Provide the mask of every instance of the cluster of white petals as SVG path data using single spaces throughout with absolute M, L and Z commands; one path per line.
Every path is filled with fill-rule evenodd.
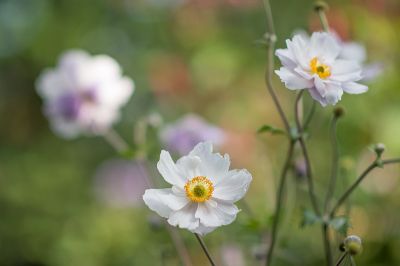
M 119 110 L 129 99 L 134 90 L 134 85 L 131 79 L 122 76 L 120 67 L 116 61 L 107 55 L 103 55 L 91 56 L 86 52 L 78 50 L 73 50 L 65 53 L 61 56 L 57 67 L 53 69 L 48 69 L 43 72 L 38 79 L 37 84 L 37 91 L 44 100 L 44 111 L 50 122 L 52 129 L 61 136 L 67 138 L 75 137 L 80 134 L 100 134 L 107 130 L 111 125 L 119 119 Z
M 244 197 L 247 191 L 252 178 L 251 174 L 246 169 L 238 170 L 230 170 L 230 159 L 228 155 L 223 156 L 218 153 L 213 153 L 213 148 L 211 142 L 204 142 L 197 145 L 187 156 L 183 156 L 175 164 L 168 151 L 162 151 L 160 157 L 157 167 L 164 180 L 172 185 L 172 188 L 160 189 L 148 189 L 143 196 L 144 201 L 149 208 L 168 220 L 169 224 L 190 230 L 192 232 L 204 235 L 223 225 L 228 225 L 234 221 L 239 210 L 234 203 Z
M 359 94 L 367 91 L 368 87 L 358 83 L 362 78 L 362 68 L 358 60 L 340 58 L 344 47 L 331 34 L 323 32 L 314 32 L 309 39 L 301 34 L 295 35 L 292 40 L 287 40 L 287 49 L 277 49 L 276 54 L 280 60 L 283 66 L 276 72 L 287 88 L 294 90 L 307 89 L 312 97 L 319 102 L 323 107 L 329 104 L 334 105 L 341 100 L 344 91 L 351 94 Z

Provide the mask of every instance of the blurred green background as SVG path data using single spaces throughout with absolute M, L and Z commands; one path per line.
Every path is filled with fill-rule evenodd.
M 256 0 L 0 0 L 0 266 L 67 266 L 180 265 L 166 231 L 159 228 L 153 214 L 142 204 L 115 208 L 96 198 L 94 176 L 99 165 L 118 156 L 101 137 L 83 137 L 73 140 L 62 140 L 52 133 L 42 112 L 42 104 L 34 89 L 35 80 L 43 68 L 55 66 L 61 52 L 73 48 L 85 49 L 93 54 L 109 54 L 120 63 L 126 75 L 134 79 L 136 90 L 116 128 L 129 143 L 133 143 L 133 129 L 136 122 L 150 113 L 161 113 L 165 124 L 189 112 L 197 113 L 227 131 L 228 141 L 220 150 L 230 153 L 235 168 L 248 168 L 254 179 L 246 199 L 252 210 L 254 218 L 243 210 L 235 223 L 218 229 L 204 238 L 220 265 L 234 265 L 241 261 L 227 262 L 225 251 L 233 247 L 234 252 L 227 257 L 243 256 L 247 265 L 259 265 L 258 257 L 268 237 L 278 175 L 285 152 L 286 141 L 282 136 L 257 135 L 256 131 L 263 124 L 282 126 L 264 84 L 265 48 L 259 44 L 266 27 L 262 3 Z M 345 95 L 340 103 L 347 111 L 339 126 L 342 173 L 339 182 L 338 194 L 372 160 L 373 154 L 367 149 L 372 143 L 383 142 L 387 147 L 386 157 L 400 156 L 400 2 L 396 0 L 331 0 L 328 16 L 331 25 L 344 40 L 354 40 L 367 46 L 368 62 L 380 62 L 385 66 L 382 75 L 369 83 L 370 92 L 359 96 Z M 360 235 L 364 241 L 364 253 L 356 260 L 361 265 L 400 265 L 400 212 L 399 166 L 391 166 L 374 172 L 352 198 L 350 232 Z M 324 256 L 319 226 L 300 228 L 302 212 L 309 204 L 305 182 L 293 173 L 290 178 L 279 244 L 276 250 L 276 265 L 322 265 Z M 297 29 L 315 30 L 320 28 L 311 0 L 273 0 L 272 5 L 279 46 Z M 333 109 L 318 106 L 310 131 L 310 146 L 318 194 L 321 199 L 324 195 L 330 167 L 329 120 Z M 191 233 L 179 230 L 187 245 L 195 265 L 207 265 L 207 261 Z M 285 109 L 291 116 L 295 94 L 283 87 L 276 76 L 274 82 Z M 161 187 L 166 186 L 154 169 L 158 154 L 155 148 L 149 164 L 154 179 L 158 179 Z M 309 107 L 311 101 L 308 96 L 304 108 Z

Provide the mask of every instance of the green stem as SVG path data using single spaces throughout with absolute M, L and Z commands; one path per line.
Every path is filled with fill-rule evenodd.
M 329 233 L 329 228 L 327 222 L 324 221 L 323 225 L 322 226 L 323 234 L 323 238 L 325 253 L 326 261 L 328 266 L 333 266 L 333 261 L 331 243 Z
M 285 182 L 286 184 L 286 178 L 288 171 L 290 168 L 293 156 L 295 141 L 291 141 L 288 150 L 287 155 L 283 169 L 281 173 L 277 196 L 276 197 L 276 203 L 273 222 L 272 231 L 271 241 L 270 246 L 268 250 L 266 261 L 266 265 L 271 265 L 273 254 L 274 248 L 276 243 L 279 223 L 283 201 Z
M 203 250 L 209 261 L 212 266 L 215 266 L 216 265 L 211 256 L 210 253 L 207 248 L 204 241 L 203 240 L 199 234 L 195 233 L 194 234 L 199 242 Z
M 393 158 L 395 159 L 391 159 L 383 160 L 377 159 L 367 167 L 351 186 L 347 189 L 339 199 L 336 204 L 332 209 L 330 213 L 330 217 L 334 217 L 334 216 L 338 209 L 347 199 L 359 185 L 368 174 L 377 167 L 383 167 L 384 165 L 391 164 L 400 163 L 400 158 Z
M 331 127 L 331 141 L 333 154 L 332 159 L 332 165 L 330 181 L 328 185 L 328 190 L 326 195 L 324 207 L 324 211 L 326 212 L 329 206 L 331 200 L 333 196 L 336 186 L 338 172 L 339 156 L 339 149 L 337 139 L 337 125 L 338 117 L 334 116 L 332 120 Z
M 307 115 L 305 119 L 304 118 L 303 129 L 305 130 L 307 129 L 310 123 L 315 112 L 316 106 L 316 100 L 315 102 L 313 99 L 311 108 Z
M 268 32 L 269 33 L 267 37 L 268 44 L 267 61 L 267 67 L 265 75 L 265 80 L 268 90 L 277 109 L 281 119 L 284 124 L 286 130 L 289 134 L 290 126 L 288 120 L 285 114 L 278 98 L 273 87 L 272 82 L 273 73 L 274 67 L 274 48 L 276 40 L 275 30 L 274 27 L 271 6 L 269 0 L 263 0 L 266 13 Z
M 340 266 L 346 257 L 347 257 L 348 253 L 346 252 L 342 254 L 339 258 L 335 265 L 336 266 Z
M 299 113 L 299 104 L 303 94 L 304 90 L 301 90 L 298 95 L 296 100 L 295 117 L 297 129 L 298 136 L 298 140 L 303 154 L 306 165 L 306 169 L 308 185 L 309 194 L 312 205 L 313 208 L 315 213 L 319 216 L 321 216 L 321 214 L 318 203 L 315 193 L 314 188 L 312 172 L 310 159 L 309 157 L 307 148 L 305 142 L 302 125 L 300 120 Z
M 320 8 L 316 11 L 319 17 L 322 27 L 325 32 L 329 32 L 330 31 L 329 26 L 329 25 L 325 12 L 326 11 L 322 8 Z

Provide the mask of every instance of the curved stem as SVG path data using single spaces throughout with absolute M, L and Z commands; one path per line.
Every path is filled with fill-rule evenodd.
M 267 67 L 265 75 L 265 79 L 268 90 L 277 109 L 281 119 L 284 124 L 286 130 L 289 134 L 290 126 L 288 120 L 283 110 L 279 100 L 276 94 L 272 84 L 273 71 L 274 67 L 274 48 L 276 40 L 275 30 L 274 27 L 271 6 L 269 0 L 263 0 L 266 13 L 268 31 L 269 35 L 267 39 L 268 43 L 267 63 Z
M 315 194 L 314 189 L 313 179 L 312 175 L 311 164 L 304 138 L 303 131 L 299 115 L 299 104 L 303 94 L 304 90 L 301 90 L 298 95 L 296 99 L 295 117 L 297 129 L 298 136 L 298 140 L 303 154 L 306 165 L 306 169 L 308 185 L 309 194 L 312 205 L 313 208 L 315 213 L 319 216 L 321 216 L 321 214 Z
M 330 181 L 328 185 L 328 190 L 326 195 L 324 207 L 324 211 L 326 212 L 329 206 L 329 204 L 334 193 L 336 186 L 337 177 L 338 173 L 339 155 L 339 149 L 337 139 L 337 125 L 338 117 L 334 116 L 332 120 L 331 127 L 331 141 L 333 154 L 332 157 L 332 163 L 331 176 Z
M 276 200 L 276 204 L 273 223 L 271 241 L 270 246 L 268 250 L 266 261 L 266 265 L 271 265 L 272 258 L 274 249 L 276 243 L 279 223 L 280 218 L 281 214 L 281 210 L 283 201 L 284 189 L 286 181 L 286 177 L 291 165 L 294 149 L 295 142 L 291 140 L 288 150 L 287 155 L 280 178 L 280 181 Z
M 335 206 L 333 207 L 331 212 L 330 213 L 330 217 L 333 217 L 338 209 L 347 199 L 363 180 L 369 173 L 377 167 L 385 166 L 383 165 L 391 164 L 400 163 L 400 158 L 396 158 L 392 159 L 382 160 L 377 159 L 367 167 L 364 171 L 356 180 L 343 194 L 339 199 Z
M 315 112 L 316 106 L 316 100 L 315 102 L 313 99 L 311 108 L 304 121 L 303 125 L 303 129 L 306 130 L 308 127 L 310 123 Z
M 207 248 L 203 240 L 199 234 L 195 233 L 194 234 L 199 242 L 210 263 L 213 266 L 215 266 L 216 265 L 211 256 L 210 253 Z

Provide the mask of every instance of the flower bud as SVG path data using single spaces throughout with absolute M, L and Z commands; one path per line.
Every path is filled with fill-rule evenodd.
M 376 153 L 378 157 L 380 157 L 384 151 L 385 149 L 385 145 L 381 143 L 379 143 L 375 145 L 374 150 Z
M 319 11 L 325 11 L 329 9 L 329 7 L 327 3 L 323 1 L 316 1 L 314 5 L 314 10 L 318 12 Z
M 351 235 L 347 237 L 346 238 L 344 241 L 344 245 L 345 251 L 347 251 L 352 256 L 360 254 L 362 251 L 362 243 L 361 238 L 355 235 Z
M 337 107 L 335 107 L 333 111 L 335 117 L 338 118 L 344 116 L 345 112 L 344 108 L 339 106 Z

